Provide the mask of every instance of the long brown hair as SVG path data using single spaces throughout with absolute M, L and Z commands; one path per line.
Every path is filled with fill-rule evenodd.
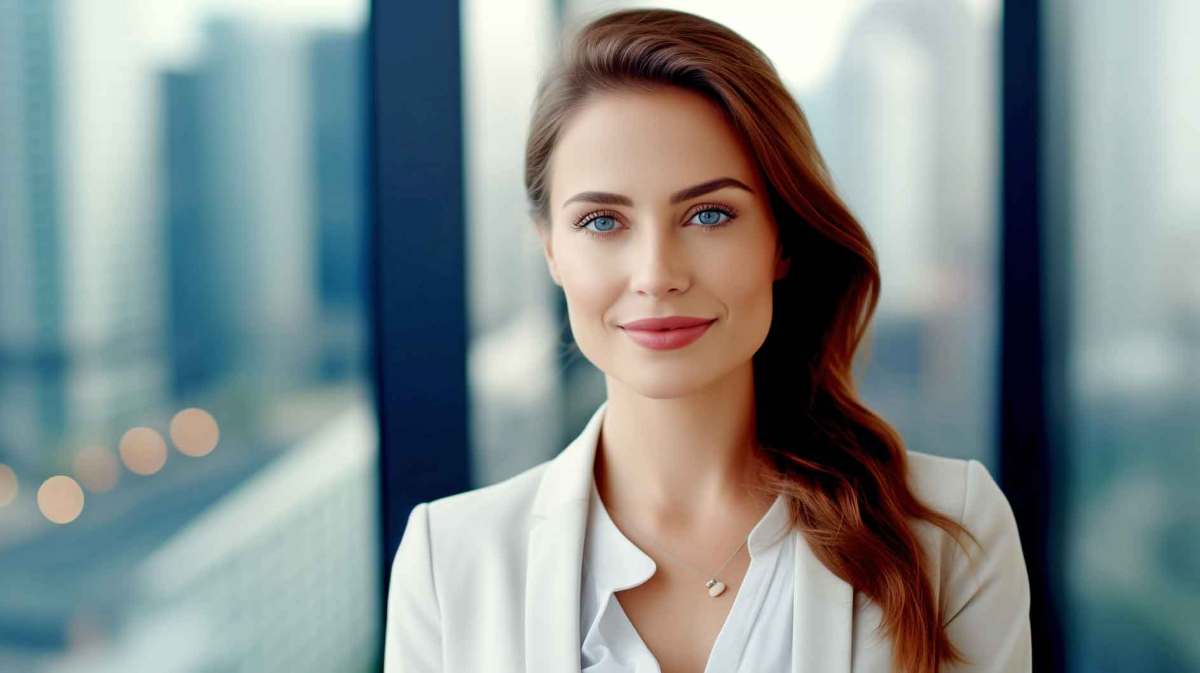
M 699 93 L 720 106 L 746 144 L 766 185 L 784 256 L 793 258 L 788 275 L 774 284 L 774 312 L 768 337 L 753 359 L 757 438 L 771 465 L 764 480 L 772 491 L 794 497 L 793 525 L 801 531 L 816 555 L 830 570 L 880 606 L 899 669 L 913 673 L 934 673 L 941 661 L 962 662 L 964 658 L 948 640 L 928 575 L 929 565 L 914 531 L 914 519 L 933 523 L 962 543 L 959 534 L 975 537 L 955 521 L 920 502 L 908 486 L 905 448 L 898 432 L 859 401 L 851 366 L 879 299 L 880 277 L 875 254 L 867 235 L 837 194 L 803 113 L 763 52 L 722 24 L 681 11 L 637 8 L 609 13 L 583 25 L 542 80 L 535 102 L 526 151 L 525 183 L 534 223 L 549 227 L 549 161 L 564 124 L 590 93 L 632 88 L 649 91 L 666 84 Z

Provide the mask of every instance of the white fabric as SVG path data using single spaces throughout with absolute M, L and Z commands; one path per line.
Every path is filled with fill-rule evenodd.
M 606 405 L 602 402 L 579 435 L 558 455 L 497 484 L 417 504 L 412 510 L 391 567 L 385 629 L 384 673 L 578 673 L 581 668 L 581 573 L 596 449 Z M 910 450 L 906 453 L 907 478 L 914 495 L 931 508 L 965 525 L 983 546 L 967 555 L 943 530 L 919 521 L 914 530 L 930 563 L 928 569 L 948 637 L 971 664 L 941 667 L 941 673 L 1026 673 L 1032 670 L 1029 584 L 1016 522 L 1006 497 L 981 462 L 941 457 Z M 891 643 L 879 629 L 882 610 L 822 564 L 801 535 L 793 535 L 792 658 L 788 673 L 889 673 L 895 670 Z
M 736 596 L 731 585 L 723 595 L 709 600 L 732 600 L 730 611 L 713 644 L 704 673 L 772 672 L 789 670 L 791 659 L 793 578 L 794 572 L 793 549 L 788 528 L 788 498 L 781 494 L 748 534 L 747 545 L 751 560 Z M 626 615 L 615 593 L 647 582 L 658 569 L 654 560 L 624 535 L 611 519 L 593 482 L 583 569 L 581 608 L 582 673 L 661 673 L 661 667 Z M 702 580 L 696 579 L 696 592 L 707 592 Z

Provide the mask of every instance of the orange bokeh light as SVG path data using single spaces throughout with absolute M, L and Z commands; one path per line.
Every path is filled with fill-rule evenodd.
M 61 475 L 56 475 L 47 479 L 39 488 L 37 494 L 37 503 L 40 511 L 50 521 L 57 524 L 66 524 L 75 520 L 81 514 L 84 504 L 84 494 L 78 483 L 69 476 Z
M 176 413 L 170 424 L 170 436 L 177 449 L 183 454 L 194 457 L 200 457 L 210 454 L 218 443 L 220 434 L 219 427 L 214 417 L 205 410 L 197 408 L 189 408 Z
M 128 469 L 136 474 L 145 476 L 155 474 L 162 468 L 166 461 L 167 455 L 166 443 L 161 434 L 149 427 L 134 427 L 127 431 L 120 440 L 119 447 L 119 453 L 122 461 Z
M 14 470 L 6 464 L 0 464 L 0 507 L 6 506 L 15 500 L 19 490 L 19 483 Z
M 88 446 L 78 452 L 73 463 L 74 473 L 79 480 L 89 490 L 95 493 L 108 492 L 114 488 L 119 478 L 119 464 L 117 459 L 109 449 L 101 446 Z

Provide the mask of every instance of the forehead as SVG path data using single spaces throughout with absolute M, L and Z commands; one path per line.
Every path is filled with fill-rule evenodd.
M 550 187 L 551 207 L 557 209 L 574 193 L 590 190 L 612 191 L 630 195 L 637 206 L 649 201 L 664 201 L 677 189 L 722 176 L 735 177 L 763 193 L 751 158 L 725 113 L 718 105 L 697 93 L 673 87 L 663 87 L 650 92 L 625 90 L 592 94 L 574 113 L 561 132 L 551 163 Z

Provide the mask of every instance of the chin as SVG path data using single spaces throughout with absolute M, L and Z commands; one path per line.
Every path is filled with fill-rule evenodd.
M 711 385 L 720 378 L 720 372 L 715 363 L 698 358 L 686 358 L 677 362 L 652 364 L 636 363 L 608 374 L 618 380 L 627 388 L 646 398 L 655 399 L 671 399 L 689 396 Z

